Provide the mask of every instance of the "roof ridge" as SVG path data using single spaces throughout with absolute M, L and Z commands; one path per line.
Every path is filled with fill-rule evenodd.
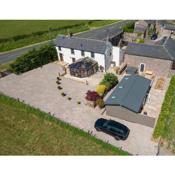
M 171 54 L 167 48 L 167 46 L 166 48 L 164 44 L 163 47 L 165 51 L 170 57 L 173 61 L 174 58 Z
M 90 38 L 86 38 L 75 36 L 71 36 L 71 37 L 63 35 L 64 36 L 67 38 L 73 38 L 83 40 L 87 40 L 96 41 L 104 43 L 106 43 L 106 41 L 99 40 Z
M 130 42 L 129 44 L 132 44 L 145 46 L 152 46 L 159 47 L 163 45 L 150 44 L 140 43 L 138 43 Z

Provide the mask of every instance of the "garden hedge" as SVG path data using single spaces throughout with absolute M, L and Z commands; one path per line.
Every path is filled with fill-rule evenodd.
M 127 25 L 123 27 L 123 30 L 124 32 L 133 33 L 134 29 L 135 22 L 134 21 L 127 24 Z
M 112 88 L 118 84 L 118 79 L 116 75 L 112 73 L 106 73 L 104 76 L 103 80 L 100 82 L 100 85 L 105 85 L 106 86 L 106 90 L 108 91 L 112 89 Z
M 46 45 L 42 47 L 41 48 L 36 50 L 34 49 L 23 55 L 17 58 L 16 61 L 11 64 L 10 65 L 10 69 L 13 73 L 18 74 L 23 73 L 36 68 L 41 67 L 41 66 L 49 63 L 50 62 L 57 60 L 57 53 L 55 47 L 51 45 Z

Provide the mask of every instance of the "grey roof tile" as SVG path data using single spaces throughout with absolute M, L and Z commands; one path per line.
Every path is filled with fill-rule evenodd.
M 145 78 L 138 75 L 132 75 L 130 76 L 126 76 L 121 80 L 112 93 L 105 102 L 105 105 L 117 105 L 122 106 L 128 109 L 137 113 L 140 112 L 145 98 L 150 87 L 151 81 L 151 80 Z
M 143 44 L 133 43 L 129 43 L 125 51 L 126 54 L 142 56 L 153 58 L 165 59 L 170 60 L 175 60 L 175 41 L 171 38 L 167 38 L 163 43 L 162 45 L 155 45 Z
M 108 42 L 100 41 L 97 40 L 87 39 L 71 36 L 73 37 L 67 36 L 60 36 L 56 38 L 55 44 L 58 46 L 66 48 L 72 48 L 78 50 L 82 50 L 91 52 L 104 54 L 108 45 L 112 45 Z
M 81 33 L 75 36 L 82 38 L 86 38 L 100 40 L 105 41 L 109 38 L 111 38 L 115 36 L 120 35 L 123 31 L 123 29 L 119 27 L 119 24 L 117 23 L 110 25 L 100 28 L 91 30 L 90 31 Z
M 167 30 L 170 30 L 175 31 L 175 24 L 164 24 L 164 27 L 163 28 Z

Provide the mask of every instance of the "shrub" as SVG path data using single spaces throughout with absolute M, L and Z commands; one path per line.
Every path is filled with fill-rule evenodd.
M 101 99 L 97 99 L 96 101 L 96 105 L 100 107 L 101 109 L 104 108 L 105 104 L 104 105 L 104 100 L 100 98 Z
M 106 87 L 106 91 L 109 91 L 111 88 L 111 86 L 109 82 L 103 79 L 100 83 L 100 85 L 105 85 Z
M 96 88 L 96 92 L 101 96 L 103 96 L 107 88 L 106 85 L 102 84 L 100 86 L 99 84 Z
M 56 82 L 59 86 L 61 83 L 58 79 Z
M 123 29 L 124 32 L 133 33 L 134 29 L 135 22 L 133 22 L 135 21 L 131 22 L 124 26 Z
M 15 73 L 18 74 L 34 69 L 46 64 L 48 64 L 48 63 L 56 60 L 57 59 L 57 55 L 55 47 L 50 45 L 46 45 L 36 50 L 37 49 L 34 49 L 23 55 L 19 57 L 11 64 L 10 65 L 10 70 Z
M 57 81 L 61 81 L 61 78 L 59 77 L 57 77 Z
M 86 95 L 85 99 L 86 97 L 86 100 L 95 102 L 97 99 L 101 98 L 98 94 L 97 92 L 93 91 L 87 91 Z
M 66 95 L 63 91 L 61 94 L 62 96 L 66 96 Z
M 78 100 L 77 104 L 81 104 L 80 100 L 79 102 Z
M 68 100 L 71 100 L 73 98 L 69 97 L 68 96 Z
M 116 84 L 117 86 L 118 80 L 118 79 L 116 75 L 112 73 L 106 73 L 103 79 L 100 83 L 101 85 L 105 85 L 107 89 L 107 91 L 108 91 L 114 87 Z
M 144 39 L 142 38 L 138 38 L 137 40 L 136 38 L 136 43 L 144 43 Z
M 58 86 L 58 89 L 60 90 L 64 89 L 60 86 Z

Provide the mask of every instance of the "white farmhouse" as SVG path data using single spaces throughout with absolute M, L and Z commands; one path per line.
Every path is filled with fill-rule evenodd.
M 123 33 L 122 29 L 118 27 L 118 23 L 112 25 L 106 26 L 102 28 L 97 29 L 86 32 L 81 33 L 75 36 L 58 36 L 56 39 L 55 44 L 58 55 L 59 62 L 60 61 L 64 61 L 64 62 L 69 64 L 73 63 L 79 59 L 82 58 L 88 57 L 91 59 L 95 60 L 98 64 L 98 66 L 102 68 L 106 71 L 112 66 L 120 66 L 120 65 L 123 60 L 123 55 L 121 50 L 120 47 L 117 47 L 121 38 Z
M 57 46 L 56 47 L 59 61 L 63 61 L 70 64 L 76 61 L 81 58 L 87 57 L 91 58 L 96 61 L 97 61 L 99 66 L 101 66 L 106 70 L 109 68 L 112 60 L 112 44 L 109 42 L 100 41 L 91 39 L 86 39 L 75 37 L 65 36 L 61 36 L 57 38 L 56 42 Z

